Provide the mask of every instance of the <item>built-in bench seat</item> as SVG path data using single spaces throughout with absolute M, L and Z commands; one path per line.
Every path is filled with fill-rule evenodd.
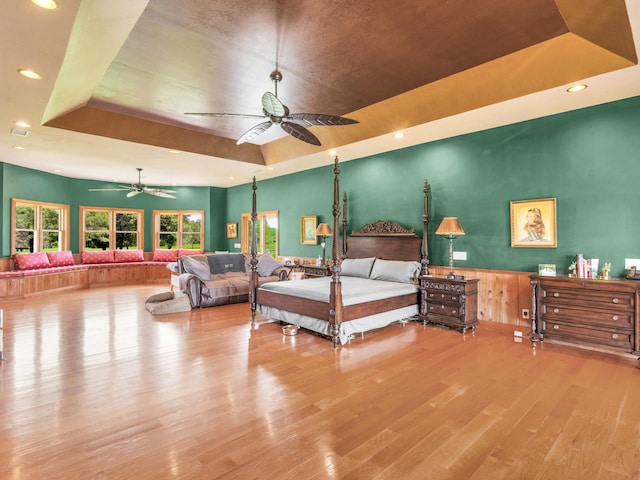
M 177 259 L 178 254 L 201 253 L 201 251 L 173 251 L 161 250 L 151 253 L 137 251 L 117 250 L 112 251 L 84 252 L 80 254 L 72 254 L 68 252 L 54 252 L 48 256 L 53 260 L 46 266 L 44 254 L 24 254 L 16 255 L 12 258 L 13 262 L 5 258 L 0 264 L 0 300 L 21 299 L 33 295 L 68 288 L 89 288 L 114 284 L 164 284 L 170 286 L 171 272 L 166 266 Z M 65 261 L 55 261 L 56 257 L 64 257 Z M 56 265 L 56 263 L 69 263 L 65 265 Z M 95 259 L 99 263 L 89 263 Z M 136 261 L 125 261 L 132 258 Z

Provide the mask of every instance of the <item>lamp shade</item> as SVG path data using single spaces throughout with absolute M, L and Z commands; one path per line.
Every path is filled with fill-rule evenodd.
M 438 228 L 435 233 L 437 235 L 452 236 L 456 236 L 465 235 L 464 230 L 456 217 L 444 217 Z
M 316 235 L 321 236 L 332 236 L 332 231 L 330 227 L 327 223 L 320 223 L 317 227 L 316 231 Z

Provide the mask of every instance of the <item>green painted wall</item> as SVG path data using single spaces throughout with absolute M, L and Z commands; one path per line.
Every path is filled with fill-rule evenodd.
M 640 258 L 640 191 L 637 184 L 640 177 L 640 96 L 630 99 L 439 141 L 347 162 L 341 165 L 341 187 L 349 195 L 348 230 L 379 219 L 391 220 L 421 232 L 422 192 L 424 178 L 430 182 L 430 258 L 433 265 L 448 265 L 448 241 L 433 234 L 443 216 L 457 216 L 468 234 L 455 240 L 455 250 L 468 252 L 468 261 L 455 261 L 460 267 L 524 271 L 536 271 L 538 263 L 556 263 L 559 271 L 565 271 L 577 252 L 612 264 L 612 274 L 623 274 L 624 258 Z M 299 238 L 299 216 L 319 214 L 319 221 L 330 221 L 332 194 L 332 165 L 308 171 L 258 182 L 258 210 L 280 210 L 280 255 L 314 257 L 321 251 L 320 246 L 301 245 Z M 557 198 L 558 248 L 510 248 L 510 201 L 547 197 Z M 228 189 L 227 216 L 233 220 L 250 210 L 250 185 L 244 185 Z
M 613 275 L 623 273 L 624 258 L 640 258 L 640 192 L 637 184 L 640 177 L 640 96 L 630 99 L 439 141 L 341 163 L 341 187 L 349 195 L 348 230 L 379 219 L 392 220 L 421 233 L 423 183 L 426 177 L 430 184 L 430 258 L 433 265 L 448 265 L 448 244 L 446 239 L 434 236 L 434 231 L 444 216 L 457 216 L 468 234 L 455 240 L 455 250 L 468 252 L 468 261 L 455 261 L 461 267 L 535 272 L 539 263 L 556 263 L 559 271 L 564 271 L 576 253 L 611 263 Z M 151 250 L 152 214 L 153 209 L 205 209 L 205 249 L 238 251 L 233 247 L 240 239 L 226 239 L 225 222 L 240 222 L 241 213 L 251 211 L 251 186 L 247 184 L 227 189 L 200 187 L 179 187 L 176 201 L 141 195 L 127 200 L 120 192 L 89 193 L 88 188 L 105 186 L 103 182 L 72 179 L 1 163 L 0 199 L 2 231 L 0 246 L 3 257 L 10 254 L 10 201 L 11 197 L 68 204 L 71 208 L 71 241 L 74 252 L 78 247 L 78 209 L 80 205 L 141 208 L 145 209 L 145 250 Z M 333 165 L 258 182 L 258 210 L 277 210 L 280 214 L 280 255 L 315 257 L 321 253 L 320 245 L 301 245 L 300 240 L 300 216 L 317 214 L 319 222 L 331 222 Z M 510 201 L 547 197 L 557 198 L 558 248 L 510 248 Z
M 144 195 L 129 198 L 122 192 L 89 192 L 88 188 L 111 188 L 114 184 L 88 180 L 74 179 L 8 164 L 2 164 L 2 202 L 1 206 L 2 222 L 2 256 L 10 256 L 10 211 L 12 198 L 66 204 L 70 206 L 70 246 L 72 251 L 79 252 L 79 206 L 85 206 L 144 209 L 144 231 L 145 251 L 152 251 L 153 217 L 153 210 L 187 210 L 196 209 L 205 211 L 205 250 L 221 249 L 225 240 L 220 232 L 220 225 L 224 225 L 226 212 L 225 189 L 210 187 L 170 187 L 178 192 L 175 199 L 168 199 Z

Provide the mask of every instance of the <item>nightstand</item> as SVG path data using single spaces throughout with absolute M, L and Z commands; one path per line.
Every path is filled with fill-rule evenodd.
M 477 317 L 477 293 L 478 279 L 472 279 L 460 280 L 436 277 L 419 276 L 421 296 L 420 305 L 420 316 L 424 323 L 432 323 L 451 327 L 465 333 L 469 329 L 473 330 L 478 322 Z
M 303 265 L 304 275 L 305 273 L 305 278 L 313 278 L 329 276 L 331 272 L 329 266 L 307 265 Z

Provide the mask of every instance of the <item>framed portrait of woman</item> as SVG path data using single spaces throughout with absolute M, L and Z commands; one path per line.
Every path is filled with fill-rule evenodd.
M 556 198 L 544 198 L 540 199 L 511 201 L 510 206 L 511 228 L 511 247 L 539 248 L 553 248 L 557 247 L 556 223 Z

